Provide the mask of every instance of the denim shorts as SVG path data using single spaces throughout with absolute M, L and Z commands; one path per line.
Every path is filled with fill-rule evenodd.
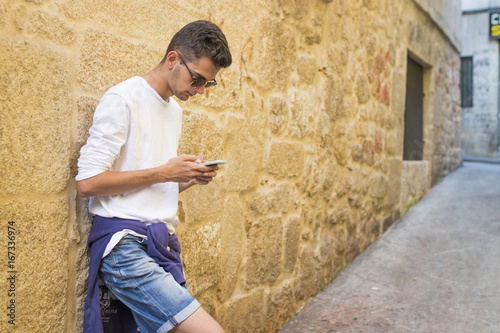
M 187 318 L 200 307 L 200 303 L 193 298 L 184 287 L 177 283 L 174 278 L 155 262 L 147 253 L 147 240 L 133 235 L 127 235 L 114 247 L 110 254 L 102 259 L 99 275 L 111 292 L 131 310 L 140 329 L 141 333 L 163 333 L 167 332 Z

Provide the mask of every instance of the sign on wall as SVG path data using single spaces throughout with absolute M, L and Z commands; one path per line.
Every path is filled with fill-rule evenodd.
M 500 39 L 500 10 L 496 10 L 494 11 L 490 11 L 489 15 L 490 21 L 490 32 L 489 34 L 490 38 L 496 39 Z

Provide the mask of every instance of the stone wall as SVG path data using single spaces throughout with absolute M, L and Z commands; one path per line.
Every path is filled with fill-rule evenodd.
M 173 33 L 193 19 L 208 19 L 220 25 L 228 38 L 235 62 L 218 76 L 219 85 L 183 105 L 184 123 L 180 153 L 193 154 L 203 153 L 207 159 L 228 159 L 212 185 L 190 189 L 180 196 L 178 233 L 182 243 L 188 281 L 191 291 L 228 332 L 274 332 L 395 221 L 402 210 L 402 178 L 411 185 L 412 179 L 403 176 L 402 152 L 407 53 L 426 65 L 425 82 L 424 158 L 427 162 L 428 178 L 433 184 L 460 165 L 460 114 L 458 85 L 460 58 L 453 37 L 449 38 L 434 20 L 440 15 L 426 13 L 423 6 L 409 0 L 327 0 L 220 1 L 195 4 L 189 1 L 130 1 L 8 0 L 0 3 L 0 213 L 3 231 L 0 235 L 2 315 L 0 332 L 81 332 L 88 259 L 85 243 L 91 224 L 84 199 L 77 197 L 74 178 L 79 149 L 84 144 L 95 106 L 107 88 L 131 76 L 144 74 L 159 62 Z M 11 301 L 14 305 L 15 326 L 8 323 Z M 446 10 L 446 1 L 437 1 Z

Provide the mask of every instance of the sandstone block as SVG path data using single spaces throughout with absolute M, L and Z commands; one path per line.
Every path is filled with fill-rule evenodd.
M 389 167 L 389 181 L 387 201 L 387 205 L 394 208 L 399 205 L 400 200 L 401 196 L 401 190 L 402 168 L 402 162 L 400 158 L 393 158 L 388 161 Z
M 334 140 L 333 145 L 335 158 L 337 163 L 342 166 L 348 161 L 348 159 L 350 151 L 347 139 L 343 137 Z
M 224 155 L 223 146 L 223 128 L 219 123 L 210 118 L 207 114 L 199 112 L 195 112 L 184 110 L 183 115 L 182 135 L 180 140 L 178 152 L 180 154 L 195 155 L 203 154 L 206 161 L 220 159 L 222 159 Z M 221 169 L 227 167 L 222 165 Z
M 263 332 L 267 326 L 267 324 L 265 320 L 267 307 L 265 294 L 263 290 L 259 289 L 247 295 L 240 295 L 232 299 L 225 304 L 222 312 L 221 325 L 226 332 L 235 332 L 248 333 Z
M 242 191 L 251 189 L 257 187 L 258 177 L 258 173 L 262 170 L 263 146 L 250 132 L 247 124 L 246 119 L 234 116 L 229 116 L 227 122 L 226 145 L 229 147 L 225 156 L 229 163 L 224 166 L 226 183 L 225 186 L 226 191 Z
M 15 249 L 15 266 L 13 270 L 17 271 L 15 284 L 16 316 L 16 331 L 23 332 L 52 332 L 57 331 L 66 326 L 68 270 L 68 251 L 67 228 L 69 221 L 69 202 L 65 197 L 61 199 L 33 200 L 18 199 L 1 203 L 0 208 L 0 219 L 4 224 L 5 231 L 0 235 L 0 239 L 4 246 L 0 247 L 0 255 L 4 258 L 5 267 L 0 274 L 0 289 L 6 301 L 10 286 L 7 269 L 7 222 L 13 220 Z M 11 332 L 11 326 L 3 319 L 0 323 L 0 331 Z
M 247 233 L 247 252 L 246 279 L 245 284 L 248 289 L 269 282 L 275 281 L 281 272 L 282 227 L 281 217 L 267 217 L 259 219 L 251 224 Z
M 163 57 L 164 52 L 144 44 L 134 44 L 124 39 L 120 38 L 108 33 L 89 29 L 85 34 L 84 40 L 81 49 L 80 65 L 78 75 L 78 81 L 84 89 L 95 91 L 104 92 L 112 86 L 131 77 L 138 75 L 142 75 L 158 64 Z
M 85 144 L 89 136 L 89 130 L 92 124 L 94 112 L 99 102 L 97 99 L 90 97 L 82 97 L 77 100 L 77 114 L 76 143 L 74 151 L 72 151 L 70 164 L 71 166 L 71 178 L 75 177 L 77 173 L 77 162 L 80 155 L 80 151 L 81 147 Z
M 238 195 L 232 194 L 227 197 L 224 202 L 224 211 L 222 216 L 221 229 L 221 272 L 222 274 L 219 289 L 219 299 L 222 303 L 226 301 L 231 297 L 238 280 L 240 267 L 243 255 L 245 240 L 245 226 L 242 214 L 242 209 Z
M 223 202 L 222 204 L 224 189 L 224 176 L 219 169 L 218 176 L 207 186 L 195 186 L 189 189 L 189 193 L 184 196 L 184 200 L 185 205 L 183 206 L 186 218 L 189 223 L 206 219 L 215 218 L 219 216 L 222 211 Z
M 356 76 L 355 83 L 355 88 L 356 94 L 359 104 L 363 104 L 369 101 L 370 97 L 370 89 L 368 80 L 365 74 L 361 73 L 360 73 Z
M 370 196 L 376 198 L 381 199 L 385 197 L 388 191 L 388 181 L 386 177 L 382 174 L 378 173 L 379 174 L 374 174 L 370 179 L 370 183 L 369 192 Z
M 304 56 L 300 56 L 297 62 L 297 72 L 301 81 L 306 84 L 310 84 L 313 83 L 315 76 L 318 71 L 318 67 L 316 63 L 316 57 Z
M 187 229 L 178 235 L 182 245 L 182 257 L 190 291 L 194 295 L 200 294 L 207 289 L 216 285 L 220 282 L 221 276 L 221 234 L 221 229 L 220 222 L 218 220 L 206 224 L 198 228 Z
M 257 83 L 265 89 L 272 91 L 275 87 L 275 82 L 279 82 L 283 83 L 288 82 L 290 75 L 294 70 L 296 62 L 297 53 L 296 49 L 297 47 L 294 36 L 294 32 L 289 28 L 278 20 L 271 18 L 264 18 L 257 26 L 262 28 L 256 35 L 260 37 L 256 43 L 256 47 L 260 52 L 259 57 L 254 57 L 254 60 L 261 59 L 266 60 L 257 64 L 252 62 L 248 64 L 250 68 L 253 64 L 260 68 L 257 74 Z M 272 76 L 273 80 L 269 80 Z
M 4 29 L 6 24 L 6 20 L 7 12 L 6 4 L 2 2 L 1 4 L 0 2 L 0 29 Z
M 342 117 L 343 113 L 344 95 L 342 82 L 337 78 L 329 79 L 325 87 L 325 102 L 324 100 L 326 114 L 330 117 L 330 120 L 335 121 L 341 117 Z
M 299 176 L 304 168 L 304 153 L 301 144 L 284 142 L 273 142 L 269 148 L 268 153 L 267 168 L 270 173 L 275 175 L 278 177 L 294 177 Z
M 267 313 L 266 327 L 271 331 L 279 329 L 283 323 L 289 320 L 297 305 L 296 305 L 293 292 L 293 286 L 291 281 L 286 281 L 278 286 L 267 291 L 267 302 L 268 306 Z
M 300 241 L 300 218 L 297 216 L 291 216 L 287 221 L 284 226 L 284 273 L 292 273 L 296 263 L 297 259 Z
M 0 180 L 1 186 L 0 193 L 11 194 L 32 191 L 43 193 L 59 192 L 65 188 L 69 177 L 70 142 L 71 88 L 68 59 L 62 54 L 29 45 L 9 45 L 0 43 L 0 62 L 3 66 L 0 70 L 0 105 L 2 120 L 0 124 L 0 160 Z
M 30 24 L 28 30 L 29 33 L 35 34 L 42 38 L 47 39 L 60 44 L 65 45 L 71 44 L 76 38 L 74 30 L 63 21 L 59 18 L 49 14 L 43 11 L 36 11 L 31 14 L 30 19 Z
M 259 214 L 265 214 L 269 212 L 269 211 L 281 213 L 286 213 L 291 202 L 291 189 L 290 184 L 286 183 L 281 183 L 278 187 L 271 189 L 262 190 L 255 193 L 251 199 L 249 206 L 251 210 Z
M 290 123 L 289 128 L 292 135 L 300 139 L 304 138 L 308 134 L 309 128 L 309 119 L 312 115 L 314 111 L 310 109 L 310 93 L 298 90 L 290 90 L 288 98 L 290 105 Z
M 268 101 L 269 109 L 269 121 L 271 126 L 271 130 L 273 134 L 278 134 L 282 132 L 285 127 L 288 123 L 289 119 L 289 112 L 288 107 L 286 101 L 283 97 L 279 96 L 271 96 Z

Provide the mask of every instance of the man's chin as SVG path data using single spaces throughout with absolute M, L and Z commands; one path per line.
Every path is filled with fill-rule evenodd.
M 186 101 L 188 100 L 190 96 L 189 96 L 186 94 L 175 94 L 175 95 L 178 99 L 182 101 Z

